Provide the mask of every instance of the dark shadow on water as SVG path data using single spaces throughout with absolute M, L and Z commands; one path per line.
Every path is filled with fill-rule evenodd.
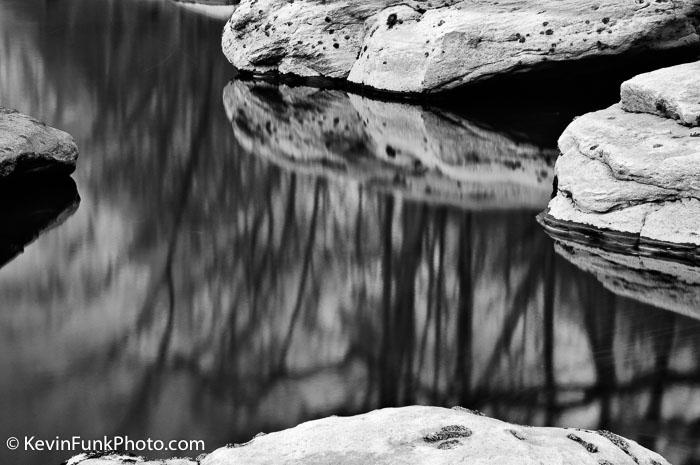
M 80 200 L 75 182 L 69 176 L 56 176 L 46 174 L 40 175 L 16 177 L 0 181 L 0 269 L 24 250 L 24 248 L 45 232 L 60 225 L 77 210 Z

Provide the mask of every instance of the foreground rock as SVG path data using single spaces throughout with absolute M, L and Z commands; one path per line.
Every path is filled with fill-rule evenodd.
M 457 205 L 469 208 L 542 208 L 549 200 L 552 180 L 551 173 L 556 151 L 479 125 L 454 114 L 409 104 L 384 102 L 337 90 L 323 90 L 307 87 L 278 86 L 263 82 L 234 81 L 225 88 L 223 98 L 227 114 L 238 142 L 247 151 L 288 169 L 307 174 L 356 181 L 372 188 L 396 192 L 410 198 Z
M 579 268 L 594 275 L 606 288 L 618 295 L 694 318 L 700 319 L 700 257 L 691 257 L 689 249 L 685 255 L 682 251 L 663 248 L 653 249 L 653 243 L 639 249 L 634 238 L 619 234 L 612 235 L 598 234 L 580 229 L 573 231 L 565 226 L 550 222 L 542 222 L 546 230 L 555 241 L 555 249 L 557 253 Z
M 587 114 L 571 123 L 558 141 L 561 154 L 556 165 L 558 184 L 557 196 L 549 203 L 547 216 L 562 221 L 631 234 L 641 242 L 654 242 L 670 246 L 686 244 L 695 250 L 700 242 L 700 128 L 681 125 L 677 120 L 646 113 L 632 113 L 624 110 L 631 105 L 629 97 L 626 105 L 615 105 L 605 110 Z M 634 82 L 644 82 L 648 89 L 638 95 L 656 92 L 662 95 L 689 95 L 700 93 L 700 80 L 686 80 L 687 92 L 667 92 L 668 83 L 645 78 Z M 676 68 L 687 69 L 683 66 L 670 68 L 660 74 L 674 75 Z M 622 89 L 635 89 L 635 85 L 625 83 Z M 640 103 L 635 109 L 641 111 L 646 108 Z M 647 110 L 656 113 L 656 105 Z
M 510 424 L 461 409 L 414 406 L 401 408 L 376 410 L 367 414 L 350 417 L 331 417 L 302 424 L 294 428 L 257 437 L 246 444 L 222 448 L 199 460 L 200 465 L 269 464 L 284 465 L 367 464 L 384 465 L 407 464 L 443 464 L 468 463 L 478 465 L 526 465 L 530 464 L 587 465 L 613 464 L 618 465 L 669 465 L 662 457 L 630 441 L 609 432 L 554 428 L 536 428 Z M 115 460 L 73 460 L 68 465 L 114 465 L 128 462 Z M 171 465 L 179 462 L 166 462 Z
M 320 2 L 315 0 L 244 0 L 226 25 L 222 41 L 223 51 L 233 65 L 240 69 L 259 73 L 276 72 L 308 77 L 337 78 L 383 90 L 401 92 L 437 92 L 494 76 L 529 70 L 545 62 L 572 62 L 583 58 L 671 48 L 699 44 L 700 0 L 671 2 L 641 0 L 631 1 L 516 0 L 509 2 L 488 1 L 442 0 L 436 2 L 385 0 Z
M 40 172 L 70 173 L 74 171 L 78 154 L 77 148 L 71 136 L 64 132 L 50 127 L 30 117 L 12 110 L 0 108 L 0 178 Z

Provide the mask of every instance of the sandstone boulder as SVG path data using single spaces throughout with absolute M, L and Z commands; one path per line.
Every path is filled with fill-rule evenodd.
M 507 133 L 497 131 L 449 112 L 405 103 L 385 102 L 341 91 L 306 87 L 293 87 L 253 81 L 232 81 L 224 91 L 223 100 L 236 140 L 248 152 L 295 172 L 359 182 L 371 188 L 396 192 L 406 197 L 473 208 L 541 208 L 549 199 L 552 180 L 551 173 L 556 151 Z
M 514 0 L 506 2 L 491 0 L 441 0 L 430 2 L 419 0 L 340 0 L 328 2 L 313 0 L 243 0 L 225 27 L 222 40 L 223 51 L 231 63 L 239 69 L 259 73 L 274 72 L 309 77 L 337 78 L 387 91 L 418 93 L 442 91 L 498 75 L 529 70 L 546 62 L 571 62 L 585 58 L 696 45 L 700 42 L 699 29 L 700 0 L 666 1 L 634 0 L 617 0 L 602 2 L 591 0 Z
M 71 136 L 64 132 L 50 127 L 30 117 L 12 110 L 0 108 L 0 178 L 37 172 L 44 172 L 71 173 L 75 168 L 78 152 L 77 148 Z
M 621 87 L 622 106 L 626 111 L 648 113 L 674 119 L 687 126 L 700 126 L 700 61 L 670 67 L 639 75 L 623 83 Z
M 670 245 L 687 244 L 696 250 L 700 243 L 700 129 L 679 124 L 677 120 L 654 114 L 629 112 L 624 109 L 629 105 L 616 104 L 608 109 L 583 115 L 572 122 L 559 139 L 560 156 L 556 163 L 557 195 L 549 204 L 547 216 L 574 224 L 633 234 L 638 242 L 654 241 Z M 655 88 L 662 92 L 669 84 L 658 81 Z M 674 67 L 663 73 L 672 74 Z

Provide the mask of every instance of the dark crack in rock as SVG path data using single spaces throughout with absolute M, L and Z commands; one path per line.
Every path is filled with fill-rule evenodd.
M 578 436 L 573 434 L 568 434 L 567 438 L 579 444 L 583 447 L 589 452 L 592 453 L 596 453 L 598 452 L 598 448 L 594 445 L 584 440 Z
M 605 430 L 600 430 L 596 433 L 607 439 L 626 454 L 632 458 L 635 463 L 639 464 L 639 460 L 635 455 L 631 453 L 630 449 L 630 445 L 628 441 L 621 437 L 609 431 Z

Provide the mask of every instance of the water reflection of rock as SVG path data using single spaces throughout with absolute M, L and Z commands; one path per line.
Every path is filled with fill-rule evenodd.
M 0 268 L 6 264 L 23 251 L 25 247 L 43 233 L 61 224 L 77 210 L 80 200 L 74 181 L 68 177 L 60 177 L 56 179 L 40 179 L 36 180 L 22 179 L 5 180 L 0 183 Z
M 384 102 L 338 90 L 318 89 L 248 81 L 233 81 L 224 90 L 224 104 L 238 142 L 247 150 L 287 169 L 328 177 L 350 178 L 377 189 L 401 192 L 405 197 L 460 205 L 469 208 L 491 208 L 538 207 L 547 203 L 551 190 L 551 173 L 556 151 L 525 141 L 519 141 L 505 133 L 481 127 L 455 114 L 404 103 Z
M 642 248 L 631 242 L 631 238 L 618 234 L 606 236 L 580 230 L 568 230 L 563 226 L 544 220 L 541 214 L 540 220 L 549 234 L 555 239 L 555 251 L 579 268 L 596 276 L 605 287 L 619 295 L 695 318 L 700 318 L 700 263 L 686 255 L 670 250 L 657 250 Z
M 235 10 L 240 0 L 172 0 L 174 4 L 186 10 L 222 21 L 226 21 L 232 14 Z

